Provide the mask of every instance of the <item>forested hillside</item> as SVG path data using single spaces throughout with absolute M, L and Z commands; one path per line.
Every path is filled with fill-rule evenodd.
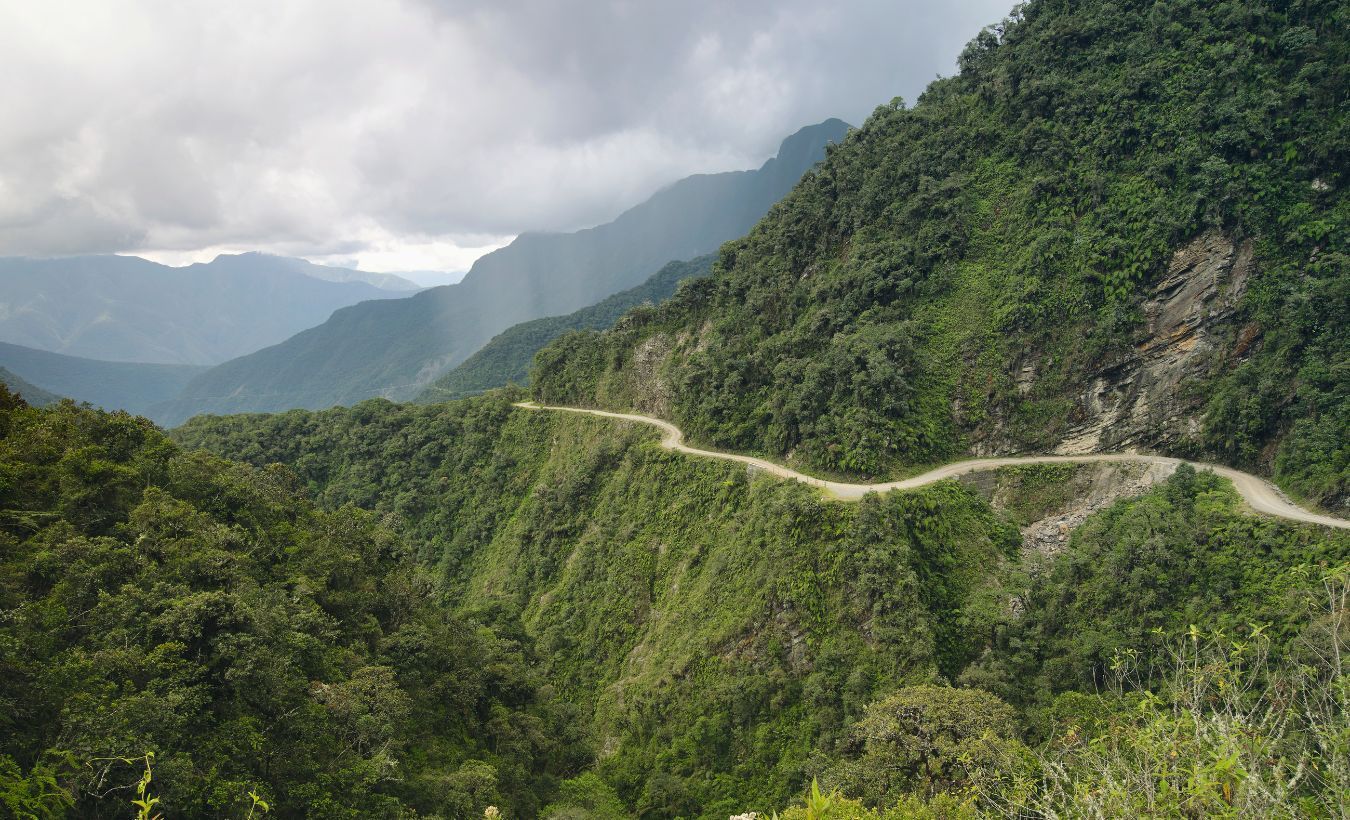
M 708 817 L 787 806 L 814 775 L 879 805 L 893 803 L 908 788 L 925 795 L 922 777 L 879 793 L 879 770 L 855 765 L 855 739 L 869 706 L 899 691 L 941 710 L 950 703 L 978 734 L 986 710 L 1018 755 L 1044 755 L 1048 721 L 1087 709 L 1075 693 L 1102 691 L 1121 652 L 1156 659 L 1193 624 L 1235 635 L 1261 623 L 1282 656 L 1319 621 L 1314 597 L 1328 571 L 1350 559 L 1350 535 L 1248 517 L 1223 481 L 1185 471 L 1139 500 L 1122 502 L 1087 520 L 1057 556 L 1023 549 L 1017 527 L 1056 510 L 1073 467 L 1021 468 L 1000 478 L 1018 497 L 1016 509 L 996 508 L 955 481 L 851 504 L 828 502 L 798 483 L 748 475 L 743 467 L 663 452 L 646 426 L 512 409 L 509 395 L 496 394 L 429 407 L 373 401 L 348 409 L 263 416 L 200 417 L 174 433 L 179 441 L 258 464 L 288 463 L 326 509 L 351 504 L 391 516 L 461 615 L 518 624 L 536 645 L 543 671 L 578 712 L 579 728 L 595 743 L 591 772 L 564 787 L 562 798 L 591 808 L 569 816 Z M 1129 698 L 1091 702 L 1101 726 L 1132 713 Z M 968 803 L 967 780 L 954 776 L 931 786 Z M 1027 774 L 1012 759 L 988 767 L 1010 778 Z M 1305 795 L 1328 796 L 1323 784 L 1308 784 Z
M 826 471 L 877 476 L 971 452 L 1142 447 L 1214 457 L 1270 472 L 1289 491 L 1337 510 L 1350 505 L 1350 428 L 1346 169 L 1350 167 L 1350 56 L 1345 2 L 1327 0 L 1274 6 L 1237 1 L 1156 3 L 1098 0 L 1084 3 L 1031 2 L 1001 26 L 981 33 L 962 54 L 960 75 L 933 83 L 912 108 L 898 100 L 879 109 L 743 239 L 723 246 L 720 273 L 608 332 L 566 336 L 541 353 L 533 391 L 545 402 L 640 408 L 674 420 L 696 440 L 718 447 L 767 453 Z
M 971 453 L 1148 449 L 1216 458 L 1269 473 L 1297 496 L 1341 512 L 1350 509 L 1350 366 L 1346 170 L 1350 165 L 1350 5 L 1341 0 L 1292 3 L 1032 0 L 965 49 L 959 76 L 935 82 L 912 108 L 895 100 L 850 134 L 743 238 L 724 244 L 710 273 L 598 330 L 565 334 L 537 353 L 530 385 L 432 405 L 373 399 L 320 411 L 197 417 L 165 435 L 146 420 L 60 404 L 35 410 L 0 387 L 0 805 L 21 816 L 124 817 L 140 781 L 168 816 L 271 817 L 723 819 L 750 812 L 792 820 L 969 820 L 998 817 L 1347 817 L 1350 800 L 1350 531 L 1254 515 L 1224 478 L 1186 466 L 1135 482 L 1091 464 L 1022 465 L 844 503 L 750 466 L 664 450 L 648 425 L 514 407 L 521 399 L 646 411 L 674 421 L 706 446 L 771 455 L 815 474 L 892 475 Z M 490 336 L 455 287 L 339 312 L 323 329 L 249 358 L 275 367 L 263 381 L 199 381 L 197 398 L 259 408 L 292 382 L 322 405 L 416 382 Z M 560 324 L 605 325 L 614 303 L 505 336 L 483 370 L 502 368 Z M 581 297 L 562 281 L 538 299 Z
M 506 247 L 480 258 L 461 283 L 429 290 L 396 302 L 372 302 L 335 312 L 329 321 L 274 346 L 223 364 L 194 380 L 166 413 L 174 424 L 197 413 L 273 411 L 296 407 L 323 408 L 378 396 L 396 399 L 413 399 L 433 380 L 466 359 L 503 330 L 526 320 L 569 313 L 643 283 L 665 264 L 713 252 L 722 243 L 743 234 L 823 156 L 826 146 L 842 139 L 849 126 L 833 118 L 800 130 L 782 142 L 778 155 L 756 170 L 692 176 L 674 183 L 606 224 L 568 234 L 523 234 Z
M 0 367 L 0 381 L 12 393 L 20 395 L 28 403 L 37 407 L 49 405 L 59 401 L 61 397 L 55 394 L 33 385 L 7 369 Z
M 596 304 L 567 315 L 537 319 L 514 326 L 495 337 L 479 351 L 427 387 L 417 400 L 423 402 L 445 401 L 477 394 L 489 389 L 511 384 L 524 385 L 535 354 L 554 339 L 570 331 L 607 329 L 632 308 L 648 303 L 656 304 L 670 297 L 682 281 L 709 275 L 714 259 L 711 254 L 685 262 L 671 262 L 641 285 L 613 295 Z
M 519 816 L 533 815 L 558 778 L 583 765 L 587 750 L 566 707 L 537 676 L 529 647 L 516 632 L 497 633 L 451 614 L 403 538 L 378 515 L 348 506 L 318 511 L 285 468 L 258 469 L 177 448 L 145 419 L 62 406 L 32 410 L 0 387 L 0 691 L 0 804 L 19 817 L 127 817 L 149 754 L 158 811 L 167 817 L 244 817 L 254 790 L 282 817 L 471 816 L 493 802 Z

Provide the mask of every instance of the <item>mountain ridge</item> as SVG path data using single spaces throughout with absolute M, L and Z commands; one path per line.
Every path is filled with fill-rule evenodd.
M 899 101 L 880 107 L 741 240 L 723 245 L 717 274 L 606 332 L 570 334 L 539 353 L 530 388 L 540 403 L 645 412 L 671 420 L 707 447 L 783 458 L 793 465 L 868 478 L 899 474 L 910 466 L 972 455 L 1139 446 L 1269 474 L 1292 495 L 1339 512 L 1350 508 L 1350 404 L 1344 370 L 1350 336 L 1346 333 L 1347 159 L 1344 39 L 1311 10 L 1267 11 L 1241 3 L 1176 6 L 1147 15 L 1126 4 L 1102 3 L 1086 11 L 1031 4 L 1001 28 L 984 32 L 961 55 L 959 75 L 932 83 L 911 110 Z M 1238 43 L 1223 57 L 1206 44 Z
M 158 420 L 157 406 L 175 396 L 190 379 L 207 370 L 207 366 L 111 361 L 77 357 L 0 342 L 0 366 L 45 391 L 109 410 L 123 410 Z
M 519 410 L 520 388 L 430 405 L 371 398 L 349 407 L 196 418 L 165 435 L 129 415 L 25 407 L 0 388 L 0 474 L 7 489 L 0 585 L 10 617 L 0 619 L 0 700 L 20 710 L 0 755 L 0 793 L 27 795 L 63 785 L 81 817 L 124 814 L 126 792 L 92 788 L 86 761 L 117 749 L 155 749 L 157 807 L 176 817 L 243 812 L 246 789 L 285 815 L 726 820 L 730 816 L 867 820 L 1032 817 L 1342 817 L 1348 793 L 1350 532 L 1255 514 L 1222 475 L 1163 460 L 1025 463 L 835 504 L 806 482 L 776 479 L 773 466 L 860 484 L 973 453 L 1160 448 L 1167 457 L 1241 465 L 1331 509 L 1344 506 L 1350 438 L 1346 175 L 1350 169 L 1350 48 L 1344 0 L 1299 3 L 1030 0 L 966 48 L 958 77 L 935 82 L 913 107 L 881 106 L 742 239 L 722 244 L 714 272 L 598 331 L 570 333 L 538 352 L 531 391 L 582 410 L 642 410 L 719 458 L 670 452 L 649 421 Z
M 0 341 L 87 358 L 143 363 L 214 364 L 277 342 L 325 320 L 336 309 L 365 300 L 398 298 L 417 286 L 399 278 L 316 265 L 303 260 L 256 253 L 218 256 L 212 261 L 175 268 L 130 255 L 39 258 L 0 257 Z M 377 286 L 366 279 L 397 285 L 397 291 Z
M 768 160 L 757 170 L 686 177 L 623 213 L 610 223 L 567 234 L 525 234 L 509 245 L 481 257 L 459 284 L 432 288 L 397 302 L 373 302 L 336 311 L 328 321 L 271 347 L 222 364 L 192 382 L 168 412 L 178 421 L 198 413 L 275 411 L 295 407 L 319 408 L 379 396 L 395 399 L 410 399 L 435 377 L 467 358 L 500 331 L 525 320 L 575 311 L 642 282 L 670 260 L 694 258 L 746 232 L 850 127 L 833 118 L 799 130 L 781 143 L 786 156 Z
M 553 339 L 571 330 L 600 330 L 609 327 L 630 309 L 645 303 L 658 303 L 672 295 L 682 282 L 709 275 L 714 259 L 711 254 L 686 262 L 671 262 L 639 286 L 615 294 L 595 304 L 563 316 L 543 317 L 512 326 L 496 336 L 463 362 L 428 385 L 416 400 L 422 403 L 460 398 L 512 383 L 525 385 L 534 355 Z

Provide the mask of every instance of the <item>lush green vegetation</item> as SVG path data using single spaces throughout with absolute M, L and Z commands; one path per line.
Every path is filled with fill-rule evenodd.
M 292 474 L 281 468 L 258 469 L 177 448 L 146 420 L 62 404 L 37 411 L 0 389 L 0 748 L 0 800 L 17 816 L 125 817 L 146 754 L 154 754 L 156 808 L 170 817 L 245 816 L 253 789 L 282 817 L 469 816 L 492 802 L 524 817 L 536 811 L 558 777 L 575 772 L 588 757 L 566 708 L 550 694 L 518 634 L 499 633 L 450 614 L 398 535 L 376 515 L 349 506 L 321 512 L 303 497 Z
M 183 441 L 236 453 L 259 464 L 282 457 L 314 488 L 326 506 L 355 501 L 399 516 L 464 613 L 520 620 L 538 648 L 549 677 L 587 716 L 587 731 L 601 750 L 595 770 L 629 808 L 649 817 L 729 814 L 746 804 L 773 805 L 791 797 L 805 772 L 874 697 L 902 681 L 921 683 L 957 673 L 980 652 L 976 620 L 993 617 L 994 601 L 984 602 L 991 571 L 1015 555 L 1016 535 L 977 497 L 954 483 L 851 505 L 829 503 L 797 483 L 748 479 L 743 468 L 679 456 L 657 448 L 647 427 L 513 410 L 501 394 L 477 399 L 424 408 L 371 402 L 346 410 L 262 417 L 200 418 L 176 433 Z
M 802 485 L 659 449 L 648 426 L 511 408 L 524 391 L 510 389 L 434 406 L 370 400 L 345 409 L 195 419 L 166 438 L 145 421 L 63 405 L 36 411 L 0 392 L 0 804 L 37 815 L 120 816 L 153 762 L 155 804 L 173 815 L 247 814 L 255 792 L 282 816 L 480 816 L 490 803 L 510 817 L 715 818 L 778 807 L 794 818 L 1041 816 L 1344 816 L 1350 787 L 1348 533 L 1248 515 L 1223 480 L 1190 469 L 1088 518 L 1053 555 L 1024 547 L 1017 529 L 1060 508 L 1078 490 L 1072 467 L 1007 470 L 996 479 L 1017 498 L 999 510 L 957 481 L 839 504 Z M 935 83 L 914 108 L 884 106 L 746 238 L 723 247 L 718 273 L 683 285 L 665 305 L 637 307 L 608 331 L 568 334 L 538 353 L 534 389 L 543 400 L 651 408 L 716 446 L 772 453 L 832 472 L 883 473 L 979 447 L 1050 447 L 1082 416 L 1086 386 L 1134 351 L 1143 298 L 1177 247 L 1206 230 L 1251 243 L 1259 265 L 1209 364 L 1210 380 L 1184 396 L 1198 425 L 1177 447 L 1268 468 L 1294 490 L 1334 508 L 1345 504 L 1347 459 L 1345 216 L 1347 19 L 1345 3 L 1036 2 L 966 49 L 960 77 Z M 307 373 L 345 391 L 374 371 Z M 374 331 L 375 308 L 347 314 L 336 326 Z M 388 340 L 384 353 L 426 341 L 416 332 Z M 306 341 L 332 362 L 331 335 Z
M 1209 362 L 1211 379 L 1177 401 L 1203 428 L 1176 447 L 1272 471 L 1285 486 L 1317 502 L 1342 509 L 1350 497 L 1350 338 L 1346 243 L 1350 222 L 1350 45 L 1344 0 L 1265 4 L 1237 0 L 1156 4 L 1118 0 L 1066 3 L 1044 1 L 1024 4 L 1015 18 L 977 37 L 962 55 L 960 75 L 933 83 L 912 109 L 898 101 L 878 109 L 744 239 L 723 246 L 720 273 L 606 333 L 569 335 L 541 353 L 533 389 L 540 400 L 664 410 L 694 439 L 722 448 L 778 454 L 817 468 L 876 476 L 952 456 L 970 447 L 1049 448 L 1088 410 L 1089 385 L 1132 355 L 1141 319 L 1140 303 L 1177 248 L 1208 230 L 1253 243 L 1258 268 Z M 1036 375 L 1029 385 L 1014 378 L 1024 366 Z M 1140 431 L 1145 446 L 1161 424 Z
M 535 354 L 550 342 L 569 331 L 608 329 L 629 310 L 640 305 L 660 303 L 670 297 L 682 281 L 705 276 L 711 272 L 714 256 L 708 255 L 685 262 L 675 261 L 666 265 L 643 284 L 609 297 L 596 304 L 567 315 L 543 318 L 521 323 L 506 330 L 455 368 L 431 384 L 417 399 L 422 402 L 446 401 L 474 395 L 509 384 L 525 385 Z
M 190 383 L 165 416 L 172 424 L 198 413 L 270 411 L 299 407 L 322 408 L 378 396 L 409 400 L 508 327 L 533 319 L 569 313 L 641 284 L 668 262 L 711 253 L 723 242 L 745 234 L 823 155 L 827 144 L 841 140 L 849 125 L 833 119 L 804 128 L 784 141 L 777 156 L 756 170 L 692 176 L 674 183 L 606 224 L 568 234 L 522 234 L 509 245 L 479 258 L 463 281 L 455 285 L 433 288 L 406 299 L 364 303 L 334 312 L 329 320 L 272 347 L 226 362 Z
M 909 687 L 955 684 L 984 690 L 1008 746 L 995 757 L 1013 763 L 1042 750 L 1063 694 L 1101 690 L 1116 652 L 1154 652 L 1191 623 L 1227 630 L 1264 622 L 1279 654 L 1308 626 L 1307 607 L 1295 605 L 1326 569 L 1350 559 L 1350 536 L 1246 516 L 1223 481 L 1185 470 L 1156 490 L 1090 518 L 1055 559 L 1019 554 L 1013 526 L 1037 514 L 1037 505 L 1018 505 L 1004 521 L 978 496 L 954 483 L 847 504 L 825 502 L 801 484 L 748 477 L 736 466 L 670 454 L 656 446 L 650 428 L 585 417 L 512 410 L 513 393 L 499 393 L 430 407 L 375 401 L 327 412 L 197 419 L 174 433 L 179 440 L 263 465 L 278 460 L 290 465 L 327 509 L 353 503 L 384 515 L 409 539 L 461 615 L 519 625 L 596 750 L 591 773 L 553 801 L 561 816 L 605 816 L 616 803 L 643 817 L 716 816 L 786 805 L 813 775 L 873 801 L 882 790 L 848 765 L 869 706 Z M 1046 468 L 1011 472 L 1003 478 L 1053 508 L 1073 470 Z M 968 781 L 944 776 L 942 788 L 960 792 Z M 1011 783 L 1026 773 L 1015 767 L 997 777 Z
M 1109 684 L 1099 693 L 1061 695 L 1054 704 L 1050 737 L 1033 750 L 1013 737 L 1012 709 L 993 695 L 972 689 L 915 686 L 873 705 L 854 731 L 856 747 L 846 751 L 833 780 L 863 799 L 844 799 L 838 790 L 824 793 L 814 779 L 804 806 L 784 811 L 783 820 L 928 820 L 993 817 L 1281 817 L 1340 818 L 1350 809 L 1350 687 L 1344 656 L 1350 642 L 1350 564 L 1324 574 L 1316 594 L 1297 602 L 1307 628 L 1289 645 L 1296 657 L 1282 662 L 1271 660 L 1272 640 L 1262 625 L 1250 624 L 1239 633 L 1191 627 L 1158 656 L 1130 650 L 1116 655 Z
M 1127 649 L 1157 656 L 1168 641 L 1194 623 L 1235 634 L 1252 623 L 1262 623 L 1280 647 L 1291 642 L 1302 627 L 1307 608 L 1297 601 L 1324 571 L 1350 560 L 1350 537 L 1238 514 L 1235 492 L 1221 479 L 1183 467 L 1166 485 L 1135 500 L 1121 502 L 1089 520 L 1074 532 L 1071 549 L 1042 568 L 1029 563 L 1024 569 L 1030 580 L 1014 594 L 1021 604 L 1019 613 L 998 627 L 988 656 L 965 671 L 964 678 L 1021 705 L 1041 704 L 1063 690 L 1095 691 L 1105 685 L 1113 658 Z

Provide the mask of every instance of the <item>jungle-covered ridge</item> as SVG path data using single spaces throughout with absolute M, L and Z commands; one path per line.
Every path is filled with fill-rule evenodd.
M 1218 459 L 1266 472 L 1295 496 L 1342 511 L 1350 504 L 1350 430 L 1347 248 L 1347 50 L 1344 3 L 1036 3 L 973 40 L 962 56 L 960 75 L 934 82 L 912 108 L 898 100 L 880 108 L 744 238 L 722 247 L 719 272 L 653 310 L 636 312 L 610 332 L 569 335 L 542 351 L 532 390 L 542 403 L 640 410 L 674 421 L 698 443 L 774 456 L 840 474 L 876 477 L 965 455 L 1051 450 L 1077 438 L 1100 448 L 1140 447 Z M 1208 267 L 1213 280 L 1208 292 L 1184 293 Z
M 0 387 L 0 804 L 19 817 L 126 817 L 141 790 L 167 816 L 283 817 L 724 818 L 749 812 L 793 818 L 1156 817 L 1345 816 L 1350 788 L 1350 533 L 1252 515 L 1222 478 L 1185 468 L 1152 484 L 1106 486 L 1090 465 L 1034 465 L 839 504 L 798 483 L 660 449 L 650 427 L 512 407 L 523 399 L 644 411 L 676 422 L 700 442 L 842 476 L 890 476 L 971 452 L 1138 446 L 1213 457 L 1269 474 L 1300 498 L 1344 513 L 1347 463 L 1345 214 L 1347 14 L 1346 3 L 1033 1 L 970 43 L 958 76 L 937 82 L 912 106 L 884 105 L 712 267 L 661 304 L 633 308 L 608 331 L 566 334 L 536 355 L 531 386 L 430 405 L 371 400 L 333 410 L 199 417 L 166 434 L 144 419 L 60 402 L 36 409 Z
M 279 816 L 479 816 L 490 805 L 512 817 L 707 817 L 790 805 L 813 777 L 881 809 L 915 816 L 1000 816 L 1000 801 L 1128 808 L 1143 794 L 1162 817 L 1192 806 L 1268 805 L 1266 773 L 1289 780 L 1298 765 L 1321 766 L 1279 797 L 1332 817 L 1344 759 L 1344 677 L 1323 663 L 1347 630 L 1342 604 L 1350 535 L 1250 516 L 1220 479 L 1183 470 L 1154 489 L 1089 516 L 1056 553 L 1024 548 L 1019 528 L 1062 511 L 1083 481 L 1069 464 L 1001 471 L 991 501 L 956 481 L 841 505 L 799 485 L 660 450 L 650 430 L 587 417 L 520 412 L 500 393 L 427 407 L 374 400 L 349 409 L 199 419 L 167 438 L 145 420 L 62 404 L 35 410 L 6 394 L 0 422 L 4 493 L 0 699 L 10 717 L 0 758 L 0 799 L 41 816 L 120 817 L 150 752 L 165 816 L 246 816 L 253 791 Z M 1174 650 L 1222 680 L 1244 681 L 1230 707 L 1271 722 L 1241 721 L 1172 681 Z M 1277 684 L 1327 712 L 1263 713 Z M 1227 770 L 1214 751 L 1225 748 L 1252 772 Z M 932 733 L 933 745 L 915 749 L 902 742 L 909 732 Z M 1105 778 L 1131 778 L 1131 789 L 1103 791 Z
M 571 414 L 535 414 L 511 407 L 509 394 L 420 407 L 377 401 L 332 411 L 198 419 L 174 433 L 180 443 L 262 464 L 287 463 L 325 509 L 352 503 L 396 519 L 459 613 L 514 627 L 532 640 L 545 674 L 577 709 L 595 754 L 583 783 L 558 786 L 589 807 L 612 799 L 619 816 L 710 817 L 788 806 L 812 778 L 880 807 L 938 792 L 997 817 L 1000 811 L 970 794 L 971 778 L 956 771 L 932 781 L 910 769 L 903 782 L 884 787 L 885 756 L 871 759 L 871 774 L 854 772 L 869 704 L 917 686 L 957 687 L 908 693 L 942 712 L 946 698 L 974 698 L 998 716 L 990 725 L 1011 744 L 982 771 L 1010 788 L 1000 799 L 1040 799 L 1021 791 L 1045 769 L 1027 760 L 1068 751 L 1051 743 L 1055 725 L 1110 737 L 1127 749 L 1157 729 L 1130 722 L 1145 682 L 1124 683 L 1119 697 L 1099 700 L 1129 656 L 1159 682 L 1177 641 L 1195 624 L 1206 636 L 1264 634 L 1274 670 L 1329 623 L 1318 610 L 1322 584 L 1350 559 L 1350 533 L 1250 516 L 1223 480 L 1185 470 L 1136 498 L 1123 499 L 1086 518 L 1054 552 L 1025 547 L 1020 529 L 1072 507 L 1082 467 L 1055 465 L 1001 470 L 990 498 L 954 481 L 848 504 L 826 501 L 810 487 L 659 449 L 650 428 Z M 983 733 L 984 726 L 944 717 L 944 731 Z M 1191 747 L 1183 767 L 1214 749 L 1212 737 Z M 1337 788 L 1323 784 L 1301 795 L 1323 800 Z M 1091 782 L 1087 757 L 1071 779 Z

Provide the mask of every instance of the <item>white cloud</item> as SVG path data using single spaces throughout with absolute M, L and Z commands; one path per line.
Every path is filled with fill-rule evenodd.
M 962 44 L 1006 10 L 1003 2 L 976 0 L 966 3 L 689 0 L 683 3 L 408 0 L 235 0 L 229 3 L 143 0 L 48 0 L 0 6 L 0 96 L 7 104 L 0 126 L 0 254 L 146 252 L 189 259 L 215 249 L 258 249 L 350 263 L 420 268 L 456 265 L 524 230 L 565 230 L 605 221 L 663 185 L 689 173 L 756 166 L 796 127 L 836 115 L 855 122 L 898 93 L 912 99 L 936 73 L 949 73 Z

